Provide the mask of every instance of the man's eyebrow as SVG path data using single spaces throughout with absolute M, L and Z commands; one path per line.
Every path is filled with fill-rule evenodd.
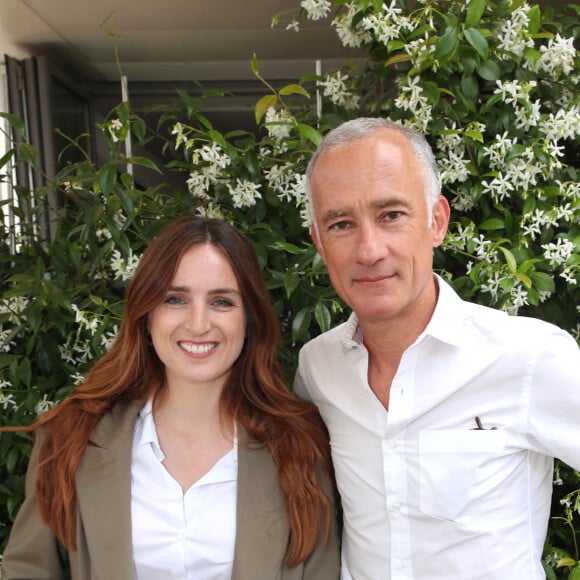
M 388 197 L 373 201 L 371 205 L 372 209 L 387 209 L 393 207 L 403 207 L 407 208 L 412 207 L 405 197 L 398 195 Z M 349 217 L 353 215 L 354 211 L 353 207 L 347 207 L 331 209 L 324 212 L 321 217 L 321 221 L 325 224 L 339 218 Z
M 370 205 L 375 209 L 381 209 L 388 208 L 396 206 L 411 207 L 411 205 L 406 197 L 400 196 L 392 196 L 375 201 Z
M 327 223 L 339 218 L 351 216 L 353 213 L 353 208 L 340 208 L 338 209 L 331 209 L 326 211 L 322 216 L 322 222 Z

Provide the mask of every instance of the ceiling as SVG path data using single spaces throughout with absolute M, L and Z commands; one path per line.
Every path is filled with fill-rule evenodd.
M 328 21 L 304 22 L 299 32 L 289 31 L 282 25 L 272 29 L 271 21 L 274 14 L 299 7 L 300 0 L 0 0 L 0 37 L 3 42 L 33 56 L 48 55 L 75 69 L 89 81 L 117 81 L 120 75 L 115 58 L 117 50 L 122 73 L 131 81 L 234 80 L 253 78 L 249 62 L 255 52 L 260 64 L 260 73 L 266 78 L 295 78 L 315 72 L 315 61 L 319 58 L 325 71 L 358 54 L 354 50 L 343 48 Z

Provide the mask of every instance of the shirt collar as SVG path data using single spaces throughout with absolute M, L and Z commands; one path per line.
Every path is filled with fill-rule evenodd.
M 421 341 L 426 335 L 455 346 L 461 344 L 463 335 L 463 302 L 448 283 L 441 276 L 434 274 L 439 289 L 437 303 L 432 317 L 427 326 L 414 343 Z M 340 335 L 342 348 L 345 353 L 363 345 L 363 334 L 356 315 L 354 311 L 343 325 Z
M 159 443 L 158 437 L 155 426 L 153 415 L 153 398 L 150 398 L 140 412 L 137 422 L 135 436 L 135 443 L 137 447 L 146 446 L 144 445 L 150 444 L 157 458 L 161 461 L 163 461 L 165 457 Z
M 155 425 L 153 413 L 153 398 L 150 398 L 141 410 L 138 416 L 135 431 L 135 447 L 138 448 L 146 445 L 150 445 L 155 455 L 159 461 L 163 461 L 165 457 L 160 445 Z M 200 480 L 206 483 L 213 481 L 226 481 L 233 471 L 231 470 L 237 470 L 238 452 L 237 454 L 238 442 L 238 431 L 237 424 L 234 424 L 234 440 L 233 451 L 227 454 L 215 465 L 219 468 L 210 470 L 211 475 L 207 474 Z

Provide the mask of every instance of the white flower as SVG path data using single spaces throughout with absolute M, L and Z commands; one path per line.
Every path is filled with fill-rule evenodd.
M 123 129 L 123 125 L 121 121 L 117 118 L 111 120 L 106 123 L 106 127 L 114 142 L 118 142 L 120 137 L 119 132 Z
M 550 113 L 539 126 L 539 131 L 546 136 L 547 140 L 556 141 L 563 139 L 573 139 L 580 135 L 580 104 L 568 109 L 559 108 L 556 113 Z
M 563 266 L 574 251 L 574 244 L 572 241 L 565 238 L 558 238 L 555 243 L 548 243 L 541 246 L 544 250 L 543 255 L 549 262 L 550 266 L 554 268 L 558 266 Z
M 234 202 L 234 206 L 239 209 L 245 207 L 249 207 L 256 204 L 256 199 L 262 197 L 258 190 L 260 189 L 261 185 L 245 179 L 237 179 L 236 181 L 235 188 L 228 184 L 228 188 Z
M 35 412 L 37 415 L 41 415 L 52 408 L 56 405 L 56 401 L 52 401 L 48 399 L 46 394 L 44 394 L 42 399 L 37 402 L 35 406 Z
M 361 6 L 356 2 L 351 2 L 347 4 L 347 9 L 346 13 L 339 14 L 334 19 L 332 24 L 336 29 L 337 34 L 343 46 L 357 48 L 369 43 L 372 41 L 372 34 L 363 28 L 360 24 L 353 26 L 352 23 L 354 17 L 359 11 Z
M 10 297 L 0 302 L 0 314 L 7 314 L 9 323 L 18 323 L 24 319 L 24 312 L 30 302 L 29 297 L 19 296 Z
M 337 71 L 332 74 L 326 76 L 324 80 L 319 82 L 319 86 L 323 87 L 323 95 L 329 98 L 332 103 L 336 105 L 345 107 L 348 110 L 352 110 L 357 108 L 360 100 L 360 96 L 354 93 L 347 87 L 348 75 L 339 71 Z
M 100 343 L 106 351 L 110 350 L 117 336 L 118 332 L 118 325 L 114 325 L 112 331 L 108 331 L 101 335 Z
M 439 159 L 437 163 L 439 168 L 441 181 L 442 184 L 446 184 L 458 182 L 464 182 L 469 178 L 470 174 L 468 167 L 469 163 L 469 160 L 463 157 L 463 154 L 452 150 L 448 152 L 446 157 Z
M 195 150 L 192 154 L 192 163 L 195 165 L 202 161 L 204 161 L 221 169 L 225 169 L 230 165 L 231 161 L 229 157 L 217 143 L 213 142 L 211 145 L 205 145 Z
M 111 261 L 111 268 L 115 274 L 115 279 L 119 279 L 126 281 L 131 278 L 138 265 L 140 260 L 140 256 L 134 256 L 131 247 L 129 250 L 129 256 L 125 259 L 118 250 L 114 249 Z
M 5 329 L 4 330 L 0 324 L 0 352 L 9 353 L 14 346 L 16 346 L 16 342 L 12 340 L 13 335 L 13 331 Z
M 306 11 L 307 17 L 311 20 L 318 20 L 327 17 L 331 10 L 332 4 L 330 0 L 301 0 L 300 6 Z
M 507 304 L 505 308 L 511 315 L 516 315 L 520 308 L 528 304 L 528 296 L 527 292 L 518 279 L 512 288 L 511 287 L 510 294 L 511 304 Z
M 571 73 L 574 69 L 574 63 L 576 55 L 576 51 L 574 45 L 574 38 L 563 38 L 557 33 L 555 37 L 550 39 L 547 46 L 540 46 L 541 57 L 537 63 L 537 69 L 557 78 L 562 74 L 567 75 Z
M 6 394 L 0 389 L 0 405 L 4 411 L 9 409 L 10 407 L 13 411 L 17 408 L 17 404 L 12 393 Z M 2 388 L 6 387 L 8 383 L 3 383 Z
M 374 35 L 381 43 L 386 44 L 391 40 L 400 37 L 404 31 L 412 31 L 414 27 L 410 18 L 403 14 L 402 9 L 396 6 L 396 0 L 392 0 L 390 5 L 383 3 L 381 13 L 375 14 L 364 18 L 361 22 L 362 26 L 367 30 L 372 31 Z
M 96 316 L 93 315 L 92 317 L 87 313 L 80 310 L 76 304 L 71 304 L 71 309 L 75 314 L 75 322 L 85 329 L 94 332 L 98 328 L 99 322 Z
M 74 386 L 78 386 L 82 384 L 85 380 L 85 376 L 82 374 L 77 372 L 70 376 L 73 381 Z
M 525 4 L 512 12 L 509 18 L 504 22 L 500 22 L 496 31 L 497 36 L 499 40 L 498 47 L 502 50 L 516 55 L 517 57 L 522 58 L 526 48 L 534 47 L 533 41 L 529 36 L 528 30 L 529 18 L 527 14 L 529 5 Z M 504 59 L 510 58 L 509 56 L 500 53 L 500 57 Z
M 278 141 L 282 141 L 290 136 L 290 131 L 294 124 L 293 117 L 284 109 L 278 111 L 274 107 L 270 107 L 266 113 L 265 120 L 265 126 L 270 137 Z

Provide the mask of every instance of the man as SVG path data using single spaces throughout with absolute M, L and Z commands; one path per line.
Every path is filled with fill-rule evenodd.
M 580 351 L 571 336 L 554 326 L 534 319 L 511 317 L 502 312 L 462 301 L 447 283 L 432 273 L 432 253 L 445 237 L 450 213 L 449 204 L 441 194 L 433 153 L 423 137 L 395 123 L 379 119 L 359 119 L 345 123 L 328 134 L 311 161 L 306 176 L 313 221 L 311 234 L 336 290 L 353 311 L 348 321 L 311 341 L 301 350 L 295 391 L 317 403 L 330 432 L 333 459 L 344 515 L 342 580 L 416 579 L 421 580 L 544 579 L 541 557 L 550 508 L 554 456 L 580 469 Z

